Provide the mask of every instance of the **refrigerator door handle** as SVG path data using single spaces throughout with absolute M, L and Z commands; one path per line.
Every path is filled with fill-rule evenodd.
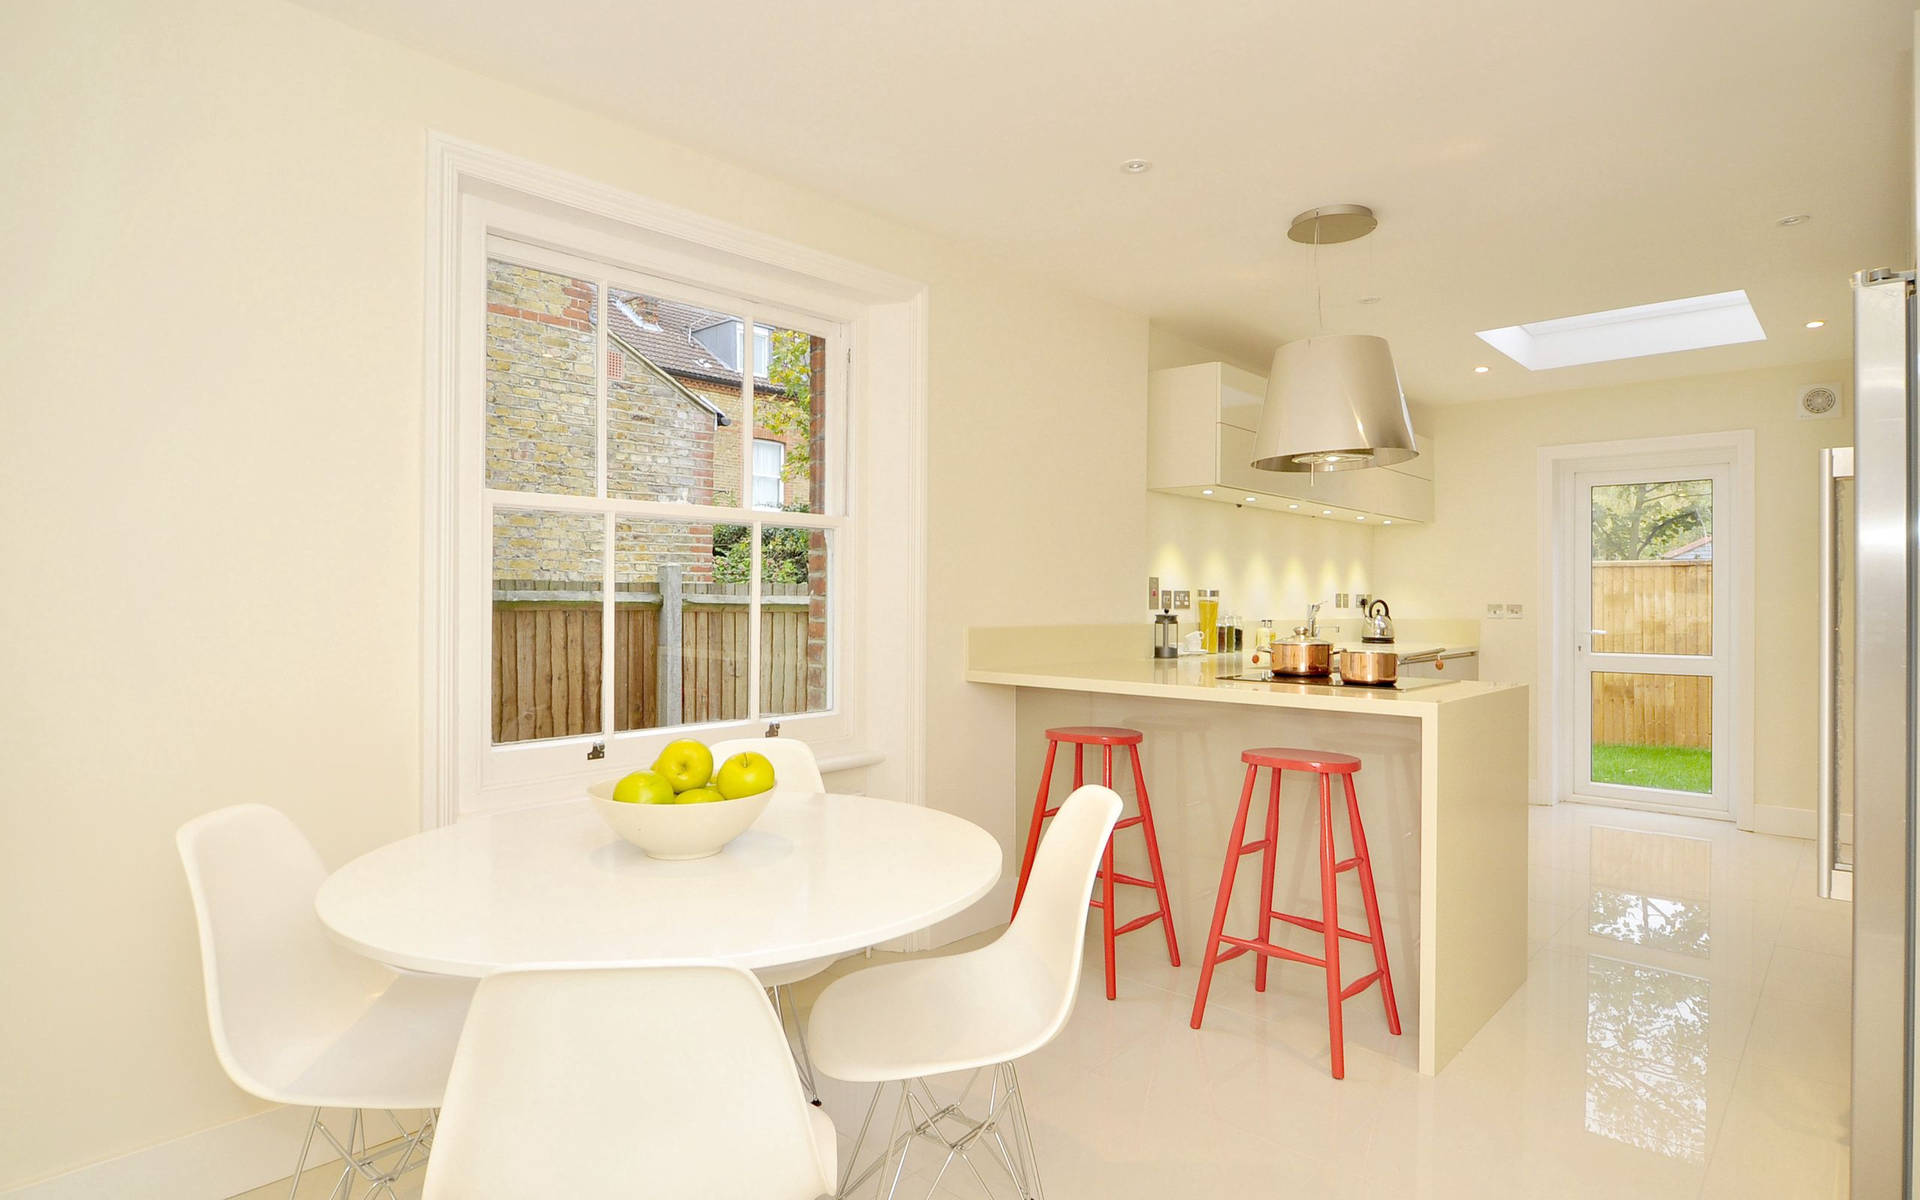
M 1838 815 L 1836 741 L 1837 689 L 1836 637 L 1838 632 L 1836 605 L 1835 478 L 1851 474 L 1851 461 L 1842 472 L 1834 449 L 1820 450 L 1820 584 L 1819 627 L 1821 631 L 1819 658 L 1820 679 L 1819 704 L 1816 891 L 1820 899 L 1851 898 L 1850 878 L 1835 879 L 1843 869 L 1838 866 Z

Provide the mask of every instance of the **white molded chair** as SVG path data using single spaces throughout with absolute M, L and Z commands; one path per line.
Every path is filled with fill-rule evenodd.
M 772 763 L 775 773 L 775 794 L 786 793 L 812 794 L 825 792 L 824 781 L 810 744 L 797 739 L 770 736 L 725 740 L 710 746 L 716 768 L 734 754 L 748 751 L 763 754 Z M 792 985 L 819 974 L 837 960 L 833 956 L 755 971 L 763 987 L 771 991 L 776 1012 L 788 1033 L 796 1067 L 811 1104 L 819 1102 L 806 1040 L 805 1027 L 790 989 Z
M 294 1172 L 295 1188 L 318 1131 L 344 1158 L 342 1185 L 356 1173 L 370 1185 L 368 1197 L 391 1191 L 395 1179 L 424 1162 L 460 1029 L 474 990 L 470 980 L 399 973 L 335 944 L 314 912 L 314 897 L 326 873 L 315 849 L 287 816 L 265 805 L 244 803 L 188 821 L 176 835 L 197 917 L 209 1023 L 217 1059 L 236 1085 L 263 1100 L 314 1109 Z M 424 1122 L 410 1134 L 394 1115 L 397 1140 L 372 1152 L 363 1110 L 426 1110 Z M 321 1108 L 354 1110 L 343 1140 L 321 1120 Z
M 1081 970 L 1088 904 L 1102 853 L 1123 805 L 1118 795 L 1103 786 L 1080 787 L 1065 801 L 1041 842 L 1020 911 L 998 941 L 970 953 L 891 964 L 852 974 L 829 985 L 814 1003 L 809 1033 L 815 1062 L 822 1072 L 837 1079 L 878 1084 L 850 1156 L 840 1196 L 847 1196 L 877 1170 L 887 1195 L 897 1193 L 913 1139 L 928 1136 L 946 1149 L 941 1177 L 958 1157 L 986 1189 L 986 1182 L 967 1152 L 986 1147 L 1027 1198 L 1043 1195 L 1014 1061 L 1049 1043 L 1064 1025 L 1073 1006 Z M 986 1068 L 993 1071 L 986 1113 L 976 1120 L 934 1101 L 924 1077 Z M 860 1149 L 887 1084 L 900 1090 L 886 1144 L 877 1160 L 856 1176 Z M 951 1134 L 942 1122 L 961 1125 Z
M 638 968 L 566 968 L 503 972 L 480 983 L 456 1054 L 424 1191 L 424 1200 L 609 1200 L 642 1196 L 668 1200 L 813 1200 L 832 1191 L 836 1162 L 835 1128 L 801 1093 L 777 1018 L 752 973 L 728 965 L 692 963 Z

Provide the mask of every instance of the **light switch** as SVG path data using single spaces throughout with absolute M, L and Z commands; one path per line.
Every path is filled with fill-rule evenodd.
M 1505 618 L 1505 605 L 1498 603 L 1490 603 L 1486 605 L 1486 619 L 1491 620 L 1501 620 Z
M 1149 577 L 1149 610 L 1157 610 L 1161 608 L 1160 595 L 1160 581 L 1158 576 Z
M 1519 603 L 1508 603 L 1506 609 L 1508 619 L 1518 620 L 1523 618 L 1524 612 L 1524 605 Z

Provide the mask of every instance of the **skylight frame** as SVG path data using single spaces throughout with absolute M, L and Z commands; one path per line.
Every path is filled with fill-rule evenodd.
M 1677 299 L 1480 331 L 1476 335 L 1496 350 L 1532 372 L 1766 340 L 1766 334 L 1743 288 L 1731 291 Z

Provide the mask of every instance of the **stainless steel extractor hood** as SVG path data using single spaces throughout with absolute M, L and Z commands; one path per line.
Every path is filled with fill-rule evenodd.
M 1373 335 L 1329 334 L 1288 343 L 1276 350 L 1269 375 L 1252 467 L 1294 473 L 1352 470 L 1400 463 L 1418 456 L 1411 421 L 1386 339 Z

